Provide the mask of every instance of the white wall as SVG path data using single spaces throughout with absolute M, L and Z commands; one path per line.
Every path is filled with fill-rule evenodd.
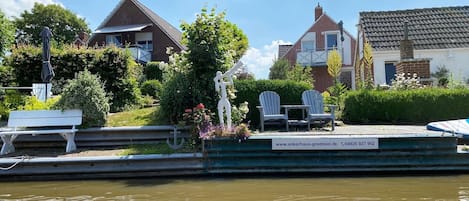
M 343 63 L 346 65 L 352 65 L 352 51 L 351 38 L 346 34 L 344 34 L 343 51 L 344 49 L 343 58 Z M 340 42 L 340 35 L 338 36 L 339 38 L 339 44 Z
M 433 73 L 437 70 L 438 67 L 445 67 L 453 74 L 453 78 L 459 80 L 466 81 L 469 77 L 469 48 L 460 48 L 456 49 L 447 49 L 425 50 L 414 50 L 414 58 L 418 59 L 421 58 L 430 58 L 430 72 Z M 374 76 L 375 84 L 381 84 L 386 83 L 385 74 L 385 63 L 389 61 L 394 61 L 398 62 L 400 59 L 400 51 L 373 51 L 374 72 Z

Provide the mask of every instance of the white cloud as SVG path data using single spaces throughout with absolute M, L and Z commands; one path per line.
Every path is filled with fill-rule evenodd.
M 19 17 L 21 13 L 22 13 L 26 10 L 31 10 L 36 2 L 38 3 L 45 4 L 56 4 L 60 5 L 63 7 L 65 6 L 56 0 L 1 0 L 0 3 L 0 7 L 1 11 L 5 13 L 6 16 L 10 18 L 14 16 L 15 17 Z
M 291 42 L 285 42 L 282 40 L 276 40 L 271 42 L 271 44 L 265 45 L 261 48 L 250 47 L 245 54 L 240 60 L 247 66 L 248 71 L 254 74 L 256 79 L 268 79 L 269 70 L 273 63 L 274 59 L 276 59 L 278 54 L 278 46 L 282 44 L 291 44 Z

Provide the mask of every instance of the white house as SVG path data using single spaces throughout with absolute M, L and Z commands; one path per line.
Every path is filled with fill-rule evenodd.
M 450 71 L 454 78 L 465 82 L 469 82 L 469 6 L 454 7 L 430 8 L 419 9 L 390 11 L 370 12 L 361 12 L 359 17 L 356 61 L 355 65 L 355 74 L 358 79 L 364 79 L 363 70 L 359 68 L 363 58 L 364 42 L 368 41 L 372 47 L 373 65 L 372 73 L 375 84 L 389 84 L 396 73 L 399 73 L 399 64 L 403 61 L 409 61 L 409 58 L 402 59 L 400 48 L 401 48 L 401 41 L 405 39 L 405 23 L 408 22 L 408 39 L 413 50 L 411 59 L 413 63 L 425 61 L 429 72 L 422 72 L 428 75 L 435 72 L 440 67 L 444 67 Z M 422 69 L 414 69 L 415 73 L 421 73 Z

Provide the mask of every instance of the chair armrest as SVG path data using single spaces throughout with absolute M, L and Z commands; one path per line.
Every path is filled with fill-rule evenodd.
M 331 115 L 335 117 L 335 109 L 339 106 L 335 105 L 329 104 L 325 106 L 329 107 L 329 109 L 331 113 Z
M 263 108 L 262 106 L 256 106 L 256 107 L 259 111 L 261 116 L 263 116 L 264 113 Z

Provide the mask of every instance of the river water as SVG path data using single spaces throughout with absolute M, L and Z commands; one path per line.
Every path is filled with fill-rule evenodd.
M 221 200 L 225 201 L 236 200 L 261 201 L 265 200 L 286 201 L 323 200 L 363 200 L 367 201 L 378 200 L 469 200 L 469 175 L 456 175 L 454 176 L 418 176 L 396 177 L 369 177 L 295 178 L 231 178 L 175 179 L 165 179 L 155 178 L 143 179 L 96 181 L 92 180 L 82 181 L 53 181 L 31 182 L 0 182 L 0 200 L 149 200 L 180 201 L 200 201 Z

